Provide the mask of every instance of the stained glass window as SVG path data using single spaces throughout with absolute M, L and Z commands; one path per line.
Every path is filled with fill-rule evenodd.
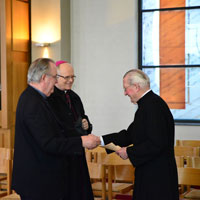
M 151 87 L 153 91 L 161 96 L 166 101 L 170 108 L 176 122 L 187 123 L 200 123 L 200 41 L 200 0 L 195 0 L 139 0 L 139 67 L 149 75 L 151 80 Z

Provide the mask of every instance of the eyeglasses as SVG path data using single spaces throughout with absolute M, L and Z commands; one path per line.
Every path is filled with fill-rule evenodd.
M 67 81 L 71 80 L 70 79 L 74 80 L 76 77 L 75 75 L 71 76 L 66 76 L 58 75 L 57 73 L 57 77 L 61 77 L 65 79 Z
M 124 92 L 127 92 L 127 89 L 135 84 L 132 84 L 130 85 L 125 88 L 124 87 Z
M 55 79 L 57 79 L 57 76 L 59 75 L 55 74 L 57 75 L 47 74 L 46 75 L 51 77 Z

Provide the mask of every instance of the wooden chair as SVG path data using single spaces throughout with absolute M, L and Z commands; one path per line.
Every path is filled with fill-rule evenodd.
M 200 170 L 200 157 L 190 157 L 188 156 L 186 160 L 186 167 L 199 168 Z M 187 190 L 189 191 L 190 187 L 191 186 L 187 186 Z
M 100 197 L 104 200 L 106 199 L 106 184 L 105 182 L 106 180 L 104 176 L 106 174 L 104 170 L 105 170 L 104 166 L 102 164 L 93 162 L 88 162 L 88 168 L 91 181 L 92 188 L 94 196 L 95 197 Z
M 192 160 L 191 162 L 190 158 L 195 156 L 195 157 L 197 156 L 198 158 L 199 152 L 199 147 L 183 146 L 177 146 L 173 147 L 175 148 L 175 155 L 177 166 L 178 167 L 192 167 Z M 179 187 L 181 193 L 184 192 L 185 185 L 181 185 L 180 189 Z M 190 186 L 187 186 L 187 190 L 191 189 L 190 188 Z
M 122 193 L 122 194 L 127 192 L 133 189 L 134 175 L 134 168 L 130 162 L 129 159 L 125 160 L 121 159 L 119 156 L 114 153 L 107 155 L 105 159 L 104 160 L 104 165 L 106 169 L 107 167 L 108 181 L 108 199 L 110 200 L 117 194 Z M 118 190 L 117 192 L 114 185 L 120 182 L 121 183 L 123 184 L 119 187 L 117 185 Z
M 175 156 L 184 156 L 184 159 L 188 158 L 186 157 L 189 156 L 199 156 L 200 154 L 200 152 L 199 147 L 183 146 L 175 146 L 174 149 L 175 152 Z
M 0 197 L 1 197 L 11 194 L 11 160 L 1 160 L 0 158 L 0 173 L 2 173 L 6 175 L 6 183 L 1 183 L 5 185 L 4 186 L 3 188 L 1 184 L 0 186 L 1 190 L 0 191 Z
M 176 140 L 176 146 L 189 146 L 196 147 L 200 147 L 200 140 Z
M 12 153 L 11 149 L 5 148 L 0 148 L 0 172 L 1 176 L 0 183 L 0 197 L 2 197 L 10 194 L 11 192 L 11 178 L 12 162 L 11 157 L 12 159 Z
M 190 157 L 188 156 L 186 160 L 187 166 L 187 167 L 198 168 L 200 169 L 200 157 Z
M 176 158 L 182 156 L 184 159 L 184 166 L 187 166 L 187 158 L 190 157 L 196 156 L 198 157 L 200 153 L 199 152 L 199 147 L 183 146 L 175 146 L 174 148 L 175 152 L 175 156 Z M 184 188 L 186 187 L 182 184 L 179 189 L 180 193 L 184 192 Z M 187 190 L 191 189 L 189 188 L 191 187 L 187 185 Z M 182 167 L 181 165 L 177 167 Z
M 108 156 L 106 152 L 92 152 L 93 163 L 94 162 L 99 163 L 103 163 L 107 156 Z
M 104 200 L 107 193 L 110 197 L 117 195 L 116 194 L 124 193 L 133 189 L 134 173 L 134 169 L 129 160 L 123 160 L 118 156 L 114 153 L 110 154 L 106 154 L 104 148 L 103 151 L 101 150 L 97 152 L 96 151 L 92 151 L 93 157 L 92 162 L 88 162 L 88 166 L 91 180 L 92 180 L 92 184 L 93 192 L 95 196 L 102 196 Z M 105 181 L 108 180 L 108 183 Z
M 92 162 L 92 154 L 90 150 L 89 152 L 86 148 L 85 153 L 87 163 L 88 162 Z
M 91 150 L 86 149 L 86 153 L 87 151 L 90 152 L 107 152 L 104 150 L 106 149 L 99 146 L 97 146 L 97 147 Z
M 92 162 L 98 163 L 102 163 L 104 159 L 107 155 L 107 154 L 104 148 L 97 146 L 99 147 L 97 147 L 94 149 L 90 150 L 86 150 L 86 157 L 87 161 Z
M 178 177 L 179 183 L 180 185 L 195 186 L 200 186 L 200 169 L 194 168 L 181 167 L 179 168 L 178 169 Z M 200 199 L 200 190 L 196 189 L 192 189 L 190 188 L 189 190 L 179 196 L 182 198 L 193 199 Z
M 0 147 L 0 159 L 12 160 L 12 155 L 13 157 L 12 153 L 13 154 L 11 149 L 7 148 L 4 148 Z M 6 180 L 6 178 L 5 174 L 0 173 L 0 181 L 5 180 Z
M 14 193 L 9 195 L 8 195 L 0 199 L 3 200 L 20 200 L 20 196 L 18 194 Z
M 91 180 L 92 184 L 93 193 L 95 197 L 100 197 L 105 200 L 107 195 L 109 194 L 108 187 L 108 183 L 106 182 L 106 178 L 107 174 L 106 171 L 105 166 L 99 163 L 89 162 L 88 163 L 88 167 Z M 132 173 L 134 173 L 133 167 L 129 165 L 130 166 L 118 166 L 115 170 L 112 177 L 112 192 L 111 194 L 113 198 L 116 194 L 123 194 L 133 189 L 133 175 Z M 132 176 L 130 176 L 130 172 L 131 174 Z
M 184 162 L 184 157 L 182 156 L 175 156 L 176 163 L 177 167 L 184 167 L 185 163 Z M 184 191 L 184 185 L 179 185 L 179 193 L 183 193 Z
M 184 167 L 184 157 L 182 156 L 175 156 L 176 163 L 177 167 Z
M 102 199 L 106 199 L 106 191 L 105 187 L 106 187 L 105 183 L 104 183 L 106 179 L 105 180 L 104 175 L 107 173 L 103 171 L 105 169 L 103 165 L 102 164 L 104 159 L 107 155 L 107 154 L 104 148 L 98 147 L 94 148 L 96 149 L 89 150 L 87 149 L 85 150 L 86 154 L 86 158 L 88 166 L 90 177 L 92 184 L 93 191 L 95 198 L 97 198 L 101 196 Z

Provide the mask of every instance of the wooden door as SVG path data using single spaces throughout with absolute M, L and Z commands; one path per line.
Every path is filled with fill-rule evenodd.
M 3 64 L 1 66 L 1 76 L 2 92 L 1 115 L 0 146 L 13 147 L 14 135 L 14 131 L 16 108 L 18 99 L 22 91 L 26 88 L 27 84 L 27 73 L 28 67 L 30 63 L 30 25 L 30 0 L 1 0 L 1 10 L 4 11 L 4 16 L 1 17 L 4 18 L 5 30 L 5 34 L 3 34 L 6 42 L 5 47 L 6 47 L 6 51 L 1 52 L 5 59 Z

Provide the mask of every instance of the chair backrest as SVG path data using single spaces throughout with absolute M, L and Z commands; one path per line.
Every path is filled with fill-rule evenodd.
M 200 157 L 190 157 L 188 156 L 186 160 L 187 166 L 187 167 L 198 168 L 200 169 Z
M 196 147 L 200 147 L 200 140 L 176 140 L 176 146 L 189 146 Z
M 90 150 L 86 150 L 86 158 L 88 162 L 102 163 L 104 160 L 104 159 L 107 155 L 107 154 L 104 148 L 98 147 L 94 148 L 96 149 Z
M 108 154 L 105 158 L 103 162 L 105 165 L 112 165 L 114 166 L 119 165 L 132 165 L 129 159 L 124 160 L 121 158 L 115 153 L 110 153 L 112 154 Z
M 88 167 L 90 178 L 92 185 L 93 192 L 94 196 L 99 196 L 99 194 L 102 198 L 102 200 L 105 200 L 106 198 L 106 171 L 104 166 L 100 163 L 91 162 L 87 162 L 88 166 Z M 96 182 L 98 186 L 95 190 L 94 185 L 95 184 L 96 184 Z
M 3 160 L 5 161 L 0 160 L 0 173 L 5 175 L 6 176 L 5 180 L 3 180 L 5 183 L 6 180 L 6 184 L 4 185 L 4 189 L 5 189 L 7 190 L 0 191 L 0 197 L 1 197 L 11 194 L 11 160 Z M 0 188 L 3 186 L 1 185 L 1 187 Z M 1 183 L 2 185 L 3 183 Z
M 87 162 L 92 162 L 92 155 L 91 151 L 87 151 L 86 149 L 85 154 Z
M 6 178 L 4 179 L 3 180 L 3 181 L 6 180 L 6 191 L 4 192 L 0 192 L 0 197 L 6 195 L 10 194 L 11 192 L 11 179 L 12 163 L 12 150 L 8 148 L 0 148 L 0 174 L 5 174 Z
M 107 156 L 108 156 L 106 152 L 92 152 L 93 162 L 99 163 L 103 163 Z
M 179 167 L 178 170 L 178 176 L 179 184 L 183 185 L 196 186 L 200 186 L 200 169 L 195 168 L 191 168 Z
M 175 156 L 184 156 L 185 160 L 187 156 L 199 156 L 200 154 L 199 147 L 183 146 L 175 146 L 174 149 L 175 152 Z
M 112 153 L 108 155 L 104 158 L 103 164 L 108 165 L 109 165 L 113 166 L 114 170 L 113 171 L 113 177 L 114 181 L 126 182 L 130 182 L 133 183 L 134 181 L 134 177 L 135 169 L 131 163 L 129 159 L 124 160 L 117 155 L 118 154 Z
M 102 170 L 102 165 L 99 163 L 91 162 L 87 162 L 88 166 L 89 173 L 90 177 L 90 179 L 96 179 L 101 180 L 102 178 L 103 173 Z
M 12 150 L 9 148 L 4 148 L 0 147 L 0 159 L 2 159 L 11 160 L 12 158 Z
M 134 178 L 135 168 L 131 165 L 116 165 L 114 169 L 114 180 L 117 182 L 133 183 L 134 182 Z
M 85 151 L 96 152 L 107 152 L 104 150 L 106 149 L 99 146 L 97 146 L 97 147 L 91 150 L 87 150 Z
M 184 167 L 184 157 L 182 156 L 175 156 L 176 163 L 177 167 Z
M 99 192 L 94 190 L 95 184 L 101 185 L 102 191 L 101 189 L 102 199 L 105 199 L 105 194 L 108 194 L 108 199 L 110 199 L 116 195 L 118 193 L 124 193 L 129 191 L 133 188 L 134 174 L 134 168 L 130 162 L 129 160 L 125 160 L 121 159 L 118 155 L 114 153 L 110 154 L 106 154 L 106 153 L 101 151 L 99 152 L 95 152 L 97 159 L 93 160 L 92 162 L 88 162 L 88 166 L 90 177 L 91 179 L 95 180 L 101 179 L 101 183 L 95 182 L 92 183 L 93 189 L 93 194 L 97 193 Z M 106 193 L 106 189 L 107 187 L 107 191 Z M 107 179 L 107 184 L 106 182 Z

